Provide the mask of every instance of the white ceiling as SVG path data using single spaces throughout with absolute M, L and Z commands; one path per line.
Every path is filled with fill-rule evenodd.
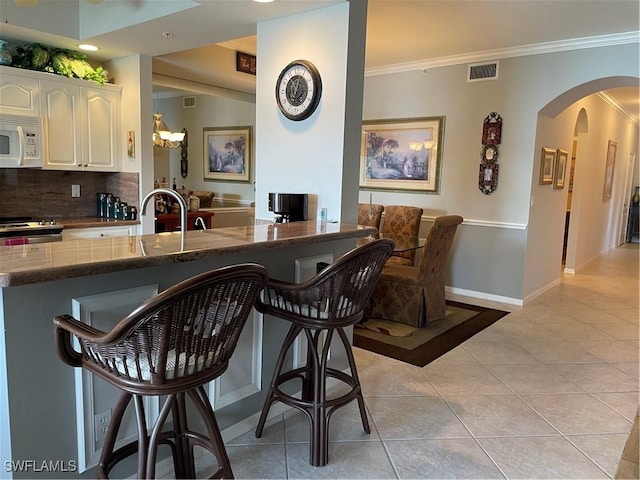
M 100 61 L 140 53 L 154 57 L 154 72 L 183 76 L 195 81 L 251 93 L 255 91 L 255 77 L 235 71 L 235 49 L 255 53 L 256 23 L 341 3 L 346 0 L 277 0 L 267 5 L 248 0 L 39 0 L 34 7 L 18 6 L 26 0 L 0 0 L 0 38 L 18 41 L 37 41 L 76 50 L 80 39 L 100 46 L 101 50 L 95 58 Z M 369 0 L 366 49 L 366 72 L 370 74 L 484 60 L 529 53 L 581 47 L 594 42 L 598 44 L 639 42 L 640 1 L 630 0 Z M 640 95 L 638 88 L 622 88 L 605 92 L 637 121 Z

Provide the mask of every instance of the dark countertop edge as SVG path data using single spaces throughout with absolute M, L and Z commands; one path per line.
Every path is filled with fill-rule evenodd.
M 61 218 L 54 218 L 58 223 L 62 224 L 65 229 L 82 228 L 106 227 L 125 226 L 135 226 L 140 224 L 140 220 L 124 220 L 108 219 L 97 217 L 65 217 Z
M 154 256 L 131 258 L 71 266 L 65 266 L 20 272 L 0 273 L 0 288 L 14 287 L 79 277 L 110 273 L 155 266 L 193 261 L 208 257 L 255 252 L 259 252 L 296 246 L 323 243 L 330 241 L 361 237 L 378 233 L 374 227 L 364 227 L 356 230 L 325 233 L 316 235 L 264 241 L 230 246 L 170 253 Z

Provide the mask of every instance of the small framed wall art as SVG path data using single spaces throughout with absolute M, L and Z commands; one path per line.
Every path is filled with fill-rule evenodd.
M 568 161 L 568 151 L 557 149 L 555 165 L 554 174 L 554 184 L 553 182 L 554 189 L 563 189 L 565 185 L 566 168 Z
M 251 126 L 215 127 L 203 128 L 204 142 L 203 140 L 204 149 L 203 162 L 204 180 L 214 180 L 248 182 L 250 173 L 252 144 Z
M 615 160 L 617 148 L 617 142 L 609 139 L 607 150 L 606 162 L 605 171 L 603 191 L 603 200 L 608 200 L 612 197 L 613 176 L 614 174 Z
M 485 145 L 491 144 L 494 145 L 498 145 L 501 143 L 502 123 L 502 117 L 496 112 L 492 112 L 484 119 L 483 123 L 482 144 Z
M 539 184 L 542 185 L 553 184 L 554 174 L 556 153 L 556 149 L 547 148 L 543 147 L 542 150 L 540 170 L 540 177 Z
M 239 72 L 248 73 L 246 74 L 256 75 L 257 67 L 257 63 L 256 56 L 254 55 L 238 51 L 236 51 L 236 70 Z

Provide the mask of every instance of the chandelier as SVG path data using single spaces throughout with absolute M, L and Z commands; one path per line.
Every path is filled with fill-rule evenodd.
M 153 133 L 153 143 L 155 147 L 166 148 L 179 148 L 181 143 L 184 138 L 184 132 L 172 132 L 171 130 L 163 120 L 161 113 L 153 113 L 154 120 Z

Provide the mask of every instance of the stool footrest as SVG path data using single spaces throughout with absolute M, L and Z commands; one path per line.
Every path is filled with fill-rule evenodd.
M 312 408 L 318 404 L 318 401 L 300 398 L 286 393 L 278 387 L 292 380 L 298 378 L 305 382 L 310 380 L 305 378 L 304 373 L 306 369 L 302 367 L 287 372 L 279 376 L 272 388 L 272 392 L 275 397 L 283 403 L 300 408 Z M 347 404 L 361 394 L 361 388 L 359 384 L 355 384 L 353 377 L 339 370 L 328 368 L 325 376 L 335 378 L 351 387 L 350 391 L 337 397 L 327 398 L 322 401 L 323 405 L 327 407 L 339 407 Z M 304 388 L 299 393 L 304 392 Z

